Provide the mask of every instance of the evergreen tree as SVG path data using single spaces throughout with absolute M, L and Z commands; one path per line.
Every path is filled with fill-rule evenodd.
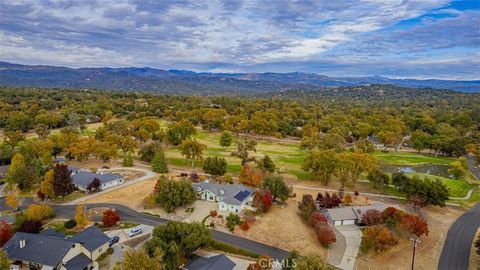
M 259 166 L 262 171 L 272 173 L 275 171 L 275 165 L 271 158 L 267 155 L 265 155 L 264 158 L 261 159 L 259 163 Z
M 167 164 L 163 150 L 158 150 L 160 151 L 157 151 L 151 163 L 152 169 L 154 172 L 161 173 L 168 173 L 168 168 Z
M 207 157 L 203 162 L 203 169 L 205 172 L 214 176 L 221 176 L 225 174 L 227 170 L 227 163 L 225 158 L 217 157 Z
M 233 141 L 233 138 L 232 133 L 226 130 L 222 132 L 220 139 L 220 146 L 224 147 L 228 147 L 232 145 Z

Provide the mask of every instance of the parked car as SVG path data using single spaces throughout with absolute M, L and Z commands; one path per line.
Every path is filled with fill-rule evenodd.
M 133 228 L 129 231 L 127 235 L 129 236 L 127 237 L 132 237 L 136 235 L 141 234 L 143 233 L 143 229 L 140 227 L 137 227 Z
M 113 246 L 114 244 L 118 243 L 119 239 L 119 237 L 117 236 L 115 236 L 111 238 L 109 242 L 109 247 Z

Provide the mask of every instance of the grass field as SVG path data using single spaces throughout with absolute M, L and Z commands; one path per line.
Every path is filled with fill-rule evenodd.
M 387 153 L 380 151 L 376 151 L 374 154 L 380 162 L 387 164 L 410 165 L 433 164 L 440 164 L 447 165 L 451 163 L 454 159 L 447 157 L 436 157 L 432 155 L 423 154 L 407 152 L 387 152 Z

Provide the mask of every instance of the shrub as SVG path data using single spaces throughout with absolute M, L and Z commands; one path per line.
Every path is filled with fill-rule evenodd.
M 311 195 L 307 194 L 308 195 L 303 195 L 302 199 L 303 200 L 299 203 L 298 208 L 300 212 L 299 214 L 304 221 L 307 222 L 308 222 L 312 214 L 316 209 L 315 202 L 314 204 L 313 198 Z
M 428 235 L 429 232 L 428 227 L 426 221 L 417 216 L 407 214 L 403 216 L 402 220 L 402 224 L 405 229 L 410 233 L 416 236 L 417 237 L 419 237 L 423 235 Z
M 227 228 L 232 232 L 234 231 L 235 227 L 235 226 L 240 224 L 240 217 L 238 215 L 231 213 L 230 212 L 226 219 L 227 223 Z
M 378 211 L 380 210 L 373 209 L 369 209 L 371 210 L 367 210 L 362 216 L 361 223 L 365 224 L 366 226 L 370 226 L 377 225 L 382 223 L 382 212 Z
M 106 253 L 110 255 L 113 254 L 113 248 L 109 247 L 106 252 Z
M 64 223 L 64 227 L 67 229 L 71 229 L 75 227 L 77 224 L 75 220 L 71 219 L 69 220 Z
M 120 217 L 117 211 L 112 209 L 107 209 L 107 210 L 103 212 L 102 222 L 104 227 L 108 227 L 115 226 L 120 219 Z
M 13 230 L 10 224 L 9 224 L 5 221 L 1 220 L 3 221 L 0 221 L 0 247 L 2 247 L 13 235 Z
M 404 214 L 403 211 L 400 210 L 393 207 L 388 207 L 381 213 L 382 219 L 382 223 L 390 229 L 397 227 L 397 226 L 401 221 Z
M 40 232 L 42 225 L 43 224 L 39 221 L 35 220 L 25 220 L 20 226 L 17 231 L 19 232 L 23 232 L 37 234 Z
M 332 228 L 331 228 L 327 225 L 326 224 L 318 226 L 314 229 L 316 229 L 317 238 L 323 246 L 327 247 L 333 243 L 337 242 L 336 241 L 336 236 Z
M 309 222 L 312 227 L 314 227 L 318 226 L 322 224 L 327 224 L 327 218 L 319 211 L 315 211 L 311 214 Z

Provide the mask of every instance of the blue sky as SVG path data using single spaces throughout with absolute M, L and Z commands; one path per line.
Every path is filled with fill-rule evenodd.
M 129 66 L 216 72 L 289 72 L 298 71 L 342 77 L 376 75 L 398 78 L 429 78 L 480 80 L 480 0 L 451 1 L 447 0 L 300 0 L 296 1 L 278 0 L 273 1 L 259 0 L 91 0 L 78 1 L 3 0 L 0 4 L 0 60 L 26 64 L 38 64 L 59 65 L 72 67 Z

